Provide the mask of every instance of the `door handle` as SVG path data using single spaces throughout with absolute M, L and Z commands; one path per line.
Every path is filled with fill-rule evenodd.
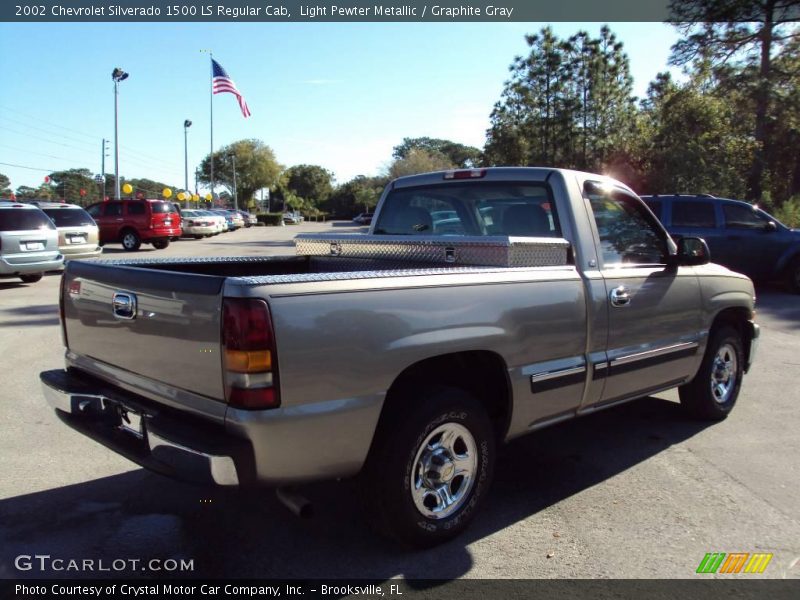
M 626 306 L 630 304 L 631 299 L 628 288 L 624 286 L 620 286 L 615 288 L 610 292 L 610 296 L 611 304 L 616 307 L 621 307 Z

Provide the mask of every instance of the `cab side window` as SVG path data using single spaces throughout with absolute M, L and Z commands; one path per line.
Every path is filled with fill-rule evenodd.
M 103 204 L 97 204 L 87 208 L 87 212 L 94 218 L 100 217 L 102 214 Z
M 141 215 L 145 214 L 145 208 L 144 204 L 138 203 L 128 203 L 127 208 L 129 215 Z
M 630 265 L 661 265 L 666 263 L 668 253 L 665 237 L 651 215 L 636 198 L 620 190 L 605 188 L 587 181 L 585 190 L 590 201 L 599 235 L 603 260 L 606 266 L 617 264 Z
M 111 202 L 113 203 L 108 203 L 105 207 L 104 215 L 107 217 L 122 216 L 122 203 L 115 203 Z
M 672 206 L 672 225 L 676 227 L 716 228 L 716 222 L 714 206 L 712 202 L 702 201 L 673 201 Z

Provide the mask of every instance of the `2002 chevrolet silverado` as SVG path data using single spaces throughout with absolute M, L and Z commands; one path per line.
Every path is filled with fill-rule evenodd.
M 429 547 L 464 530 L 488 493 L 497 444 L 552 424 L 676 386 L 685 409 L 698 418 L 722 419 L 732 410 L 754 354 L 759 331 L 754 321 L 754 291 L 750 279 L 710 263 L 706 244 L 698 238 L 684 238 L 676 245 L 650 211 L 628 187 L 602 176 L 549 168 L 489 168 L 433 173 L 401 178 L 386 186 L 368 234 L 298 236 L 296 257 L 70 261 L 62 278 L 60 304 L 66 369 L 41 373 L 44 395 L 65 423 L 139 464 L 166 475 L 227 486 L 280 485 L 358 475 L 365 481 L 366 505 L 379 529 L 408 544 Z

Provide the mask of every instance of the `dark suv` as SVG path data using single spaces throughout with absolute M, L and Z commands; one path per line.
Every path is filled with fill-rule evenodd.
M 700 237 L 706 240 L 711 252 L 711 261 L 747 275 L 755 281 L 785 279 L 794 292 L 800 293 L 800 230 L 790 229 L 759 208 L 743 201 L 718 198 L 708 195 L 664 195 L 642 196 L 643 200 L 660 219 L 674 239 L 686 236 Z
M 157 249 L 167 248 L 171 239 L 177 239 L 182 235 L 181 218 L 174 205 L 170 202 L 154 199 L 136 200 L 132 198 L 118 201 L 107 201 L 91 205 L 87 209 L 100 228 L 100 244 L 120 242 L 127 251 L 137 250 L 142 243 L 150 243 Z

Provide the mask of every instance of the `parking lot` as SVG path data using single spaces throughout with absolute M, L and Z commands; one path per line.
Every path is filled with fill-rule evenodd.
M 355 482 L 316 484 L 302 490 L 314 504 L 315 517 L 304 521 L 291 515 L 270 490 L 239 493 L 185 485 L 151 474 L 64 426 L 43 400 L 37 374 L 64 364 L 58 317 L 58 274 L 50 274 L 37 284 L 26 285 L 14 280 L 0 280 L 0 340 L 2 371 L 0 456 L 4 456 L 0 490 L 0 578 L 53 576 L 53 572 L 21 571 L 14 566 L 16 556 L 42 554 L 68 559 L 181 559 L 193 561 L 194 571 L 169 575 L 203 577 L 314 578 L 568 578 L 691 578 L 707 552 L 765 552 L 775 554 L 763 577 L 800 577 L 800 566 L 788 567 L 800 557 L 800 517 L 797 482 L 800 478 L 800 299 L 777 287 L 758 288 L 757 318 L 763 330 L 756 364 L 745 380 L 736 410 L 726 421 L 712 425 L 686 420 L 679 409 L 676 392 L 668 392 L 547 429 L 511 443 L 502 451 L 489 501 L 467 534 L 437 549 L 418 552 L 405 551 L 372 534 L 362 519 Z M 302 231 L 356 231 L 349 223 L 308 223 L 284 227 L 256 227 L 201 240 L 181 240 L 160 251 L 146 245 L 136 253 L 125 253 L 119 245 L 106 246 L 106 257 L 293 254 L 292 237 Z M 96 577 L 99 573 L 55 573 L 67 577 Z

